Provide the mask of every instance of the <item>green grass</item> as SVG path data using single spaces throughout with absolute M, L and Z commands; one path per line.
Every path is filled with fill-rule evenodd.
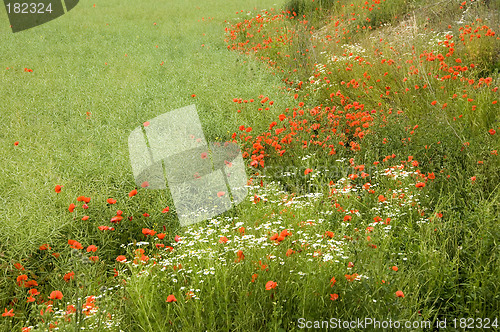
M 464 330 L 460 322 L 450 325 L 453 318 L 497 318 L 500 311 L 499 248 L 500 182 L 498 90 L 499 36 L 498 5 L 492 1 L 468 3 L 463 9 L 458 1 L 424 7 L 417 1 L 386 0 L 369 11 L 364 1 L 294 1 L 276 4 L 270 1 L 184 2 L 161 3 L 157 1 L 123 2 L 112 1 L 82 2 L 69 13 L 49 23 L 13 35 L 5 23 L 0 29 L 0 95 L 0 155 L 0 308 L 13 309 L 15 316 L 0 317 L 0 331 L 18 331 L 31 325 L 31 331 L 44 331 L 57 322 L 60 330 L 133 331 L 285 331 L 302 329 L 301 318 L 310 321 L 366 319 L 436 323 L 447 318 L 449 330 Z M 127 194 L 136 187 L 128 155 L 128 134 L 143 123 L 163 113 L 195 103 L 207 141 L 237 140 L 248 158 L 249 196 L 243 203 L 213 220 L 180 228 L 169 191 L 140 189 L 134 198 Z M 497 35 L 486 35 L 487 28 L 476 31 L 482 36 L 462 44 L 458 41 L 465 25 L 488 26 Z M 446 33 L 457 47 L 441 64 L 419 55 L 445 53 Z M 22 276 L 37 282 L 36 302 L 26 302 L 28 290 L 20 285 Z M 469 66 L 454 79 L 443 78 L 442 64 Z M 53 290 L 61 290 L 64 299 L 48 301 Z M 165 238 L 144 235 L 144 228 L 165 234 Z M 69 249 L 68 240 L 77 240 L 84 249 Z M 86 210 L 76 197 L 92 197 Z M 118 225 L 109 222 L 121 210 L 123 219 Z M 286 231 L 290 234 L 276 242 L 273 236 Z M 95 253 L 84 251 L 90 244 L 99 247 Z M 115 231 L 99 231 L 101 225 L 115 227 Z M 125 255 L 129 262 L 116 262 L 117 255 Z M 74 213 L 67 211 L 71 202 L 77 205 Z M 116 204 L 106 203 L 108 197 L 118 199 Z M 61 193 L 54 192 L 55 185 L 63 185 Z M 266 291 L 269 280 L 278 285 Z M 0 12 L 0 20 L 7 23 L 7 15 Z M 85 305 L 96 310 L 87 316 Z M 392 167 L 395 179 L 384 171 Z M 421 325 L 413 331 L 431 330 Z M 235 98 L 254 102 L 234 103 Z M 74 279 L 63 279 L 74 271 Z M 165 302 L 173 294 L 176 302 Z M 45 243 L 52 249 L 39 249 Z

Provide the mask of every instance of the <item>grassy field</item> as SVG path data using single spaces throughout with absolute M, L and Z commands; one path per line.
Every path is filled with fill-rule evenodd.
M 5 308 L 0 321 L 0 331 L 202 331 L 383 330 L 432 331 L 438 326 L 454 331 L 483 327 L 498 330 L 500 315 L 500 158 L 499 72 L 500 68 L 500 5 L 495 1 L 308 1 L 242 1 L 122 2 L 110 1 L 82 2 L 69 13 L 49 23 L 18 33 L 11 33 L 5 12 L 0 13 L 0 95 L 0 155 L 0 308 Z M 136 188 L 128 153 L 128 136 L 133 129 L 161 114 L 195 103 L 207 141 L 238 142 L 247 162 L 249 196 L 242 204 L 218 217 L 187 227 L 179 226 L 170 191 Z

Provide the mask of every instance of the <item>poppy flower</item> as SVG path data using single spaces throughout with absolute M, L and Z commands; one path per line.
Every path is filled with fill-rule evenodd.
M 181 241 L 181 237 L 177 235 L 176 235 L 174 239 L 176 241 L 174 242 L 178 242 Z
M 306 175 L 312 172 L 313 172 L 313 170 L 309 168 L 308 168 L 304 171 L 304 175 Z
M 71 272 L 65 274 L 63 278 L 66 282 L 68 282 L 73 279 L 74 279 L 75 274 L 72 270 Z
M 149 183 L 146 181 L 144 181 L 141 185 L 142 188 L 146 188 L 149 187 Z
M 337 300 L 339 296 L 339 295 L 335 293 L 336 294 L 330 294 L 330 299 L 333 301 Z
M 418 182 L 416 185 L 417 188 L 421 188 L 425 187 L 425 183 L 421 182 Z
M 24 287 L 25 283 L 25 281 L 29 280 L 28 279 L 28 276 L 24 274 L 19 276 L 16 279 L 17 285 L 21 287 Z
M 398 267 L 397 266 L 393 266 L 392 269 L 393 270 L 397 272 L 398 271 Z
M 219 243 L 223 244 L 227 243 L 228 239 L 227 237 L 223 236 L 221 238 L 220 236 Z
M 55 186 L 55 191 L 56 193 L 60 193 L 62 189 L 62 186 L 58 185 Z
M 268 281 L 265 286 L 266 290 L 269 290 L 273 289 L 277 287 L 277 282 L 272 281 Z
M 169 212 L 169 207 L 168 206 L 162 210 L 162 213 L 166 213 Z
M 158 239 L 162 240 L 167 235 L 164 233 L 161 233 L 157 234 Z
M 123 218 L 122 216 L 118 215 L 113 217 L 112 217 L 110 221 L 110 222 L 115 223 L 119 223 Z
M 110 198 L 108 198 L 107 201 L 108 204 L 115 204 L 117 202 L 116 199 Z
M 403 297 L 404 299 L 404 293 L 403 292 L 399 290 L 400 291 L 396 291 L 396 293 L 395 293 L 397 297 Z
M 256 278 L 257 280 L 258 274 L 253 274 L 252 277 L 251 283 L 252 281 L 252 283 L 255 282 Z
M 96 252 L 98 248 L 98 247 L 94 245 L 91 245 L 87 247 L 86 251 L 89 252 Z
M 137 195 L 138 191 L 137 193 L 137 189 L 132 190 L 129 194 L 129 197 L 133 197 L 133 196 Z
M 8 311 L 7 312 L 7 308 L 5 308 L 5 312 L 3 313 L 2 314 L 3 317 L 12 317 L 14 316 L 13 309 L 11 309 Z
M 91 256 L 90 255 L 89 260 L 93 262 L 97 262 L 99 261 L 99 257 L 97 256 Z
M 71 213 L 75 211 L 73 210 L 77 207 L 76 206 L 74 203 L 71 203 L 68 208 L 69 212 L 71 212 Z
M 63 297 L 63 295 L 61 291 L 55 290 L 56 291 L 52 291 L 49 297 L 49 299 L 62 299 Z
M 490 135 L 493 135 L 497 132 L 493 129 L 491 129 L 488 131 Z
M 333 287 L 336 282 L 336 281 L 335 277 L 331 277 L 333 278 L 330 280 L 330 286 Z
M 18 146 L 19 145 L 19 141 L 17 141 L 13 143 L 15 144 L 13 145 Z
M 201 152 L 201 157 L 202 159 L 206 159 L 207 157 L 207 152 L 203 152 L 202 154 Z
M 167 298 L 166 302 L 170 302 L 169 303 L 173 302 L 177 302 L 177 300 L 173 294 L 171 296 L 170 294 Z
M 218 197 L 221 197 L 225 195 L 225 192 L 221 191 L 220 190 L 217 194 Z
M 120 255 L 115 259 L 119 262 L 126 262 L 127 259 L 126 256 L 122 255 Z
M 150 122 L 148 121 L 144 122 L 143 125 L 144 127 L 148 127 L 150 124 Z
M 85 215 L 87 216 L 84 216 L 80 219 L 84 221 L 85 221 L 89 219 L 89 216 Z
M 14 266 L 16 269 L 21 270 L 25 270 L 25 268 L 19 263 L 15 263 Z

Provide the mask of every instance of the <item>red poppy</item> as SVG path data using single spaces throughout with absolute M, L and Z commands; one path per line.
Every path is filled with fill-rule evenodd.
M 277 282 L 272 281 L 268 281 L 265 286 L 266 290 L 269 290 L 273 289 L 277 287 Z
M 133 197 L 133 196 L 137 195 L 138 191 L 137 193 L 137 189 L 132 190 L 129 194 L 129 197 Z
M 115 259 L 119 262 L 126 262 L 127 259 L 126 256 L 122 255 L 120 255 Z
M 21 270 L 25 270 L 25 268 L 19 263 L 15 263 L 14 266 L 16 269 Z
M 13 309 L 11 309 L 8 311 L 7 312 L 7 308 L 5 308 L 5 312 L 3 313 L 2 314 L 3 317 L 12 317 L 14 316 Z
M 167 298 L 166 302 L 177 302 L 177 300 L 173 294 L 171 296 L 170 294 Z
M 55 191 L 56 193 L 60 193 L 62 189 L 62 186 L 58 185 L 55 186 Z
M 18 146 L 19 145 L 19 141 L 17 141 L 13 143 L 15 144 L 13 145 Z
M 49 299 L 62 299 L 63 297 L 63 295 L 61 291 L 55 290 L 56 291 L 52 291 L 49 297 Z
M 76 207 L 76 205 L 72 203 L 71 203 L 68 208 L 69 212 L 72 212 L 70 213 L 74 212 L 74 210 Z
M 425 183 L 421 182 L 418 182 L 416 185 L 417 188 L 421 188 L 425 187 Z
M 169 212 L 169 207 L 168 206 L 162 210 L 162 213 L 166 213 Z
M 74 279 L 75 274 L 72 270 L 71 272 L 65 274 L 63 278 L 66 282 L 68 282 L 73 279 Z
M 225 192 L 221 191 L 220 190 L 217 194 L 218 197 L 221 197 L 225 195 Z
M 157 234 L 158 239 L 162 240 L 167 235 L 164 233 L 161 233 Z
M 330 286 L 333 287 L 336 282 L 336 281 L 335 277 L 331 277 L 333 278 L 330 280 Z
M 116 199 L 110 198 L 108 198 L 107 201 L 108 204 L 115 204 L 117 202 Z
M 93 262 L 97 262 L 99 261 L 99 257 L 97 256 L 91 256 L 90 255 L 89 260 Z
M 493 129 L 490 129 L 489 132 L 490 135 L 493 135 L 497 132 Z
M 98 248 L 98 247 L 94 245 L 91 245 L 87 247 L 86 251 L 89 252 L 96 252 Z
M 397 297 L 403 297 L 404 299 L 404 293 L 403 292 L 399 290 L 400 291 L 396 291 L 396 293 L 395 293 Z
M 221 238 L 220 236 L 219 243 L 223 244 L 227 243 L 228 239 L 227 237 L 223 236 Z
M 330 299 L 333 301 L 337 300 L 339 296 L 339 295 L 335 293 L 336 294 L 330 294 Z

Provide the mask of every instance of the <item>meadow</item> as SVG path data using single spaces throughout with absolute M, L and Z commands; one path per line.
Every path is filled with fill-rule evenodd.
M 31 29 L 12 34 L 5 12 L 0 13 L 0 115 L 0 331 L 214 331 L 377 330 L 434 331 L 446 321 L 446 330 L 498 329 L 500 316 L 500 114 L 498 105 L 500 77 L 500 3 L 494 0 L 456 1 L 351 0 L 229 1 L 98 1 L 83 1 L 61 18 Z M 181 228 L 170 190 L 149 190 L 136 185 L 130 164 L 127 138 L 132 130 L 159 115 L 194 103 L 208 142 L 237 142 L 246 162 L 248 197 L 241 204 L 217 217 Z

